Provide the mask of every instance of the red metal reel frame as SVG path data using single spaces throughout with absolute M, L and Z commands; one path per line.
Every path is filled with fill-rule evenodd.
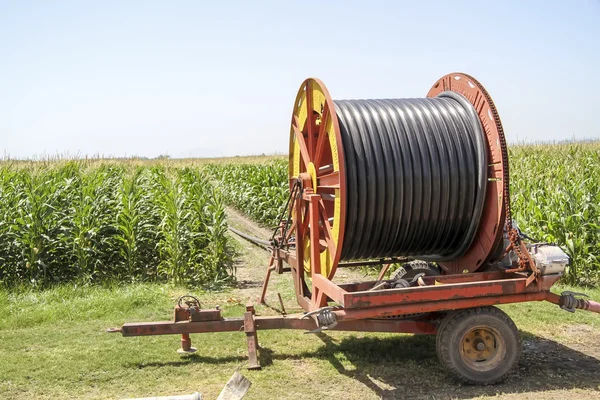
M 328 247 L 333 255 L 330 270 L 327 276 L 329 280 L 333 279 L 339 263 L 344 240 L 346 216 L 346 183 L 345 164 L 342 140 L 334 102 L 327 88 L 322 81 L 316 78 L 308 78 L 303 82 L 298 91 L 292 114 L 289 150 L 289 178 L 290 190 L 298 178 L 302 179 L 305 192 L 322 194 L 317 217 L 323 229 L 318 229 L 319 245 Z M 303 224 L 296 223 L 296 247 L 298 268 L 302 268 L 304 256 L 303 240 L 309 240 L 314 243 L 308 221 L 308 210 L 310 206 L 308 198 L 298 199 L 296 206 L 302 207 L 302 213 L 296 213 L 296 221 L 304 220 Z M 334 221 L 338 228 L 337 242 L 333 243 L 332 234 L 332 226 L 328 219 L 334 216 L 334 211 L 325 205 L 328 193 L 320 193 L 334 188 L 339 189 L 339 214 L 338 219 Z M 295 153 L 295 138 L 299 141 L 301 163 L 298 177 L 294 176 L 293 166 Z M 339 166 L 337 171 L 320 170 L 326 159 L 332 162 L 335 157 Z M 317 93 L 325 97 L 321 109 L 315 109 L 313 97 Z M 297 117 L 297 108 L 301 105 L 306 108 L 307 117 L 305 121 L 299 121 Z M 309 169 L 309 163 L 316 169 L 314 183 L 307 187 L 311 181 L 306 179 Z M 336 145 L 334 149 L 329 146 L 328 135 L 334 135 Z M 326 132 L 330 120 L 332 129 Z
M 298 93 L 292 118 L 290 141 L 290 178 L 293 178 L 294 138 L 298 138 L 301 158 L 298 176 L 304 178 L 305 192 L 302 198 L 297 200 L 295 213 L 297 221 L 303 220 L 302 224 L 296 224 L 296 268 L 292 268 L 298 302 L 306 310 L 313 310 L 326 305 L 328 296 L 325 292 L 338 291 L 336 285 L 331 282 L 339 261 L 343 243 L 346 209 L 345 165 L 343 161 L 343 150 L 340 132 L 333 101 L 326 87 L 320 80 L 311 78 L 304 81 Z M 503 230 L 505 219 L 505 201 L 503 187 L 503 179 L 506 168 L 507 155 L 503 153 L 507 150 L 500 144 L 505 143 L 503 129 L 493 102 L 485 89 L 477 80 L 465 74 L 453 73 L 447 75 L 434 84 L 427 96 L 434 97 L 445 91 L 453 91 L 462 95 L 473 105 L 480 119 L 485 135 L 488 154 L 488 178 L 483 213 L 473 242 L 467 252 L 458 259 L 440 264 L 448 274 L 472 273 L 478 270 L 498 246 Z M 307 255 L 303 252 L 305 239 L 309 239 L 313 243 L 319 243 L 323 246 L 332 247 L 330 227 L 327 220 L 330 216 L 323 206 L 323 201 L 318 190 L 320 182 L 318 176 L 315 182 L 307 178 L 310 163 L 319 162 L 327 118 L 332 118 L 333 128 L 337 145 L 337 156 L 339 160 L 339 182 L 341 206 L 340 232 L 332 270 L 327 276 L 321 276 L 321 263 L 320 250 L 311 246 L 310 256 L 312 289 L 309 296 L 302 266 Z M 325 96 L 325 103 L 321 110 L 316 109 L 311 98 L 315 87 Z M 297 117 L 299 105 L 306 107 L 306 119 L 304 125 Z M 329 229 L 319 229 L 312 232 L 310 228 L 321 225 Z M 323 120 L 320 126 L 315 123 L 319 117 Z M 290 180 L 290 185 L 299 177 Z
M 504 228 L 506 213 L 503 183 L 505 171 L 508 167 L 504 162 L 509 158 L 503 152 L 508 151 L 501 144 L 505 143 L 503 128 L 494 103 L 485 88 L 475 78 L 463 73 L 452 73 L 443 77 L 435 83 L 428 93 L 426 97 L 434 97 L 445 91 L 452 91 L 462 95 L 473 105 L 482 125 L 487 143 L 488 159 L 488 175 L 486 193 L 482 215 L 473 242 L 468 250 L 460 257 L 454 261 L 440 263 L 441 267 L 449 274 L 470 273 L 477 271 L 497 248 Z

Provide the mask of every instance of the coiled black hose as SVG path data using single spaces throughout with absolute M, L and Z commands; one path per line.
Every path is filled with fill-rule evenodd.
M 435 98 L 368 100 L 335 100 L 345 158 L 347 196 L 345 233 L 341 259 L 346 260 L 401 256 L 412 256 L 432 261 L 446 261 L 455 259 L 464 253 L 472 242 L 481 216 L 487 181 L 487 152 L 481 123 L 472 105 L 462 96 L 454 92 L 444 92 Z

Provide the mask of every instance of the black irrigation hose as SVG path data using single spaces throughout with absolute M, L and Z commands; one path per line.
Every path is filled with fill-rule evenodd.
M 268 247 L 272 246 L 272 242 L 255 237 L 247 234 L 232 227 L 229 227 L 229 230 L 234 233 L 243 238 L 253 243 L 262 247 L 263 246 Z
M 403 256 L 411 256 L 432 261 L 446 261 L 455 259 L 464 253 L 472 242 L 481 216 L 487 181 L 487 153 L 483 129 L 473 106 L 462 96 L 453 92 L 445 92 L 434 98 L 370 100 L 335 100 L 345 157 L 347 199 L 346 208 L 346 227 L 341 259 L 345 260 Z

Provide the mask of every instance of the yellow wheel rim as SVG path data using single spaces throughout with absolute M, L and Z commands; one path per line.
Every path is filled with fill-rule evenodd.
M 343 182 L 343 173 L 340 168 L 342 158 L 340 153 L 341 141 L 339 135 L 339 130 L 333 102 L 323 84 L 315 79 L 307 79 L 299 89 L 294 106 L 290 136 L 289 178 L 291 183 L 303 172 L 310 174 L 314 192 L 323 196 L 323 203 L 331 228 L 332 239 L 337 250 L 335 256 L 330 251 L 324 238 L 320 242 L 321 274 L 331 279 L 335 271 L 341 250 L 341 239 L 340 232 L 343 236 L 342 199 L 343 183 L 327 187 L 318 185 L 321 177 L 337 173 L 339 181 Z M 308 235 L 304 235 L 303 242 L 304 268 L 306 272 L 311 273 L 310 253 L 312 244 Z M 301 144 L 299 140 L 303 140 L 304 152 Z M 298 139 L 297 134 L 301 134 L 302 138 Z
M 465 333 L 462 338 L 460 345 L 460 354 L 461 358 L 466 365 L 473 370 L 482 372 L 492 370 L 502 363 L 506 355 L 506 343 L 499 331 L 494 328 L 487 326 L 476 326 Z

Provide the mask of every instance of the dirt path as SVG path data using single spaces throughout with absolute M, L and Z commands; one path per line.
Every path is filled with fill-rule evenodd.
M 236 269 L 237 287 L 236 291 L 239 297 L 246 302 L 258 303 L 268 261 L 269 253 L 262 248 L 253 244 L 247 240 L 229 231 L 230 236 L 236 241 L 241 251 L 237 258 Z M 230 207 L 226 209 L 228 216 L 228 222 L 230 226 L 243 232 L 256 237 L 267 240 L 273 234 L 267 229 L 259 226 L 237 211 Z
M 298 372 L 301 380 L 307 376 L 326 367 L 317 363 L 330 363 L 336 370 L 325 385 L 317 379 L 310 382 L 314 387 L 336 385 L 335 397 L 360 398 L 407 399 L 558 399 L 580 400 L 600 399 L 600 331 L 597 326 L 582 324 L 567 325 L 564 333 L 567 339 L 557 339 L 543 326 L 523 332 L 523 349 L 519 368 L 506 379 L 504 383 L 490 387 L 464 386 L 451 379 L 440 366 L 435 355 L 435 339 L 421 336 L 400 335 L 381 337 L 377 334 L 362 334 L 358 336 L 348 333 L 334 332 L 318 336 L 324 346 L 316 356 L 307 351 L 299 360 L 279 359 L 275 362 L 302 366 Z M 265 250 L 232 233 L 240 250 L 237 269 L 238 287 L 233 293 L 242 301 L 250 301 L 257 305 L 269 255 Z M 292 288 L 291 274 L 272 274 L 267 300 L 273 303 L 269 306 L 257 306 L 257 310 L 261 315 L 275 314 L 280 310 L 275 293 L 281 293 L 288 313 L 303 311 L 296 304 Z M 259 226 L 235 210 L 227 209 L 230 226 L 257 237 L 267 239 L 273 232 Z M 364 280 L 364 274 L 357 270 L 346 269 L 338 271 L 337 279 L 358 281 Z M 338 362 L 337 357 L 342 357 L 343 363 Z M 267 355 L 269 344 L 265 343 Z M 291 393 L 299 389 L 290 388 Z
M 231 235 L 243 250 L 239 256 L 236 271 L 236 275 L 240 292 L 250 301 L 255 301 L 259 298 L 262 285 L 264 279 L 269 256 L 269 253 L 262 248 L 235 234 L 230 232 Z M 261 239 L 268 240 L 274 231 L 260 226 L 236 210 L 229 206 L 226 210 L 228 215 L 228 222 L 230 226 L 243 232 Z M 336 282 L 356 281 L 365 279 L 365 274 L 358 269 L 354 268 L 346 268 L 337 272 L 335 278 Z M 289 284 L 290 290 L 293 286 L 293 282 L 290 274 L 285 274 L 281 275 L 271 274 L 271 280 L 280 284 Z M 292 301 L 294 296 L 288 296 Z

